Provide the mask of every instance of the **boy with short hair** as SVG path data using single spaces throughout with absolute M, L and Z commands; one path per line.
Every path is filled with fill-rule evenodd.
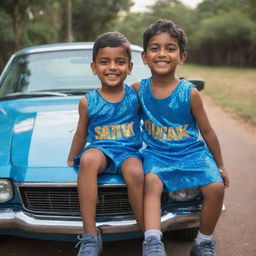
M 130 43 L 120 32 L 109 32 L 101 35 L 96 40 L 93 47 L 93 60 L 91 67 L 94 74 L 97 75 L 101 82 L 101 88 L 90 92 L 81 99 L 79 105 L 79 119 L 76 132 L 73 139 L 68 159 L 68 166 L 74 166 L 73 158 L 79 155 L 80 165 L 78 179 L 78 189 L 80 205 L 80 210 L 83 222 L 84 233 L 80 239 L 81 246 L 78 255 L 81 256 L 95 256 L 100 254 L 102 250 L 102 241 L 99 230 L 96 228 L 95 217 L 96 213 L 97 189 L 97 175 L 103 173 L 112 173 L 122 175 L 127 184 L 128 190 L 128 196 L 136 219 L 141 230 L 143 230 L 143 192 L 144 176 L 139 151 L 142 142 L 141 138 L 139 117 L 138 116 L 138 98 L 135 90 L 123 83 L 132 68 Z M 86 142 L 91 143 L 84 148 Z
M 224 167 L 220 146 L 216 135 L 209 122 L 197 89 L 187 81 L 178 79 L 175 74 L 176 67 L 184 63 L 187 55 L 185 48 L 186 42 L 184 31 L 170 20 L 161 19 L 148 27 L 144 34 L 142 60 L 150 69 L 153 76 L 133 85 L 138 92 L 142 108 L 143 131 L 142 135 L 147 146 L 143 153 L 143 164 L 145 175 L 144 210 L 145 239 L 143 243 L 143 256 L 163 256 L 167 254 L 161 241 L 162 234 L 161 229 L 161 214 L 160 210 L 161 202 L 161 194 L 164 188 L 171 192 L 190 187 L 199 187 L 203 196 L 203 206 L 201 211 L 199 232 L 191 251 L 191 256 L 215 256 L 215 241 L 211 238 L 221 212 L 224 194 L 224 188 L 229 186 L 228 175 Z M 197 139 L 200 131 L 204 141 Z

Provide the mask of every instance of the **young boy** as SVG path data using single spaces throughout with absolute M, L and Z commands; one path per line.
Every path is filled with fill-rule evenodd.
M 97 194 L 97 175 L 101 173 L 117 173 L 122 175 L 127 184 L 128 190 L 128 195 L 134 214 L 139 226 L 143 231 L 143 194 L 144 174 L 138 150 L 140 149 L 142 140 L 140 130 L 140 124 L 138 114 L 138 98 L 135 90 L 123 83 L 132 68 L 130 44 L 126 38 L 118 32 L 108 32 L 98 37 L 95 42 L 93 49 L 93 60 L 91 67 L 94 74 L 96 74 L 101 82 L 101 88 L 90 92 L 83 97 L 79 104 L 79 119 L 76 132 L 73 139 L 68 159 L 68 165 L 74 166 L 73 158 L 79 155 L 80 163 L 78 181 L 77 180 L 80 205 L 80 211 L 82 216 L 84 232 L 80 240 L 81 245 L 78 256 L 95 256 L 100 254 L 102 250 L 102 242 L 99 230 L 96 227 L 95 221 Z M 86 142 L 91 143 L 84 148 Z
M 185 46 L 186 42 L 183 30 L 169 20 L 162 19 L 149 26 L 144 34 L 142 60 L 150 69 L 153 76 L 133 85 L 138 92 L 142 108 L 143 131 L 142 135 L 147 146 L 143 153 L 143 164 L 145 175 L 144 210 L 145 239 L 143 243 L 143 256 L 163 256 L 167 254 L 161 241 L 160 205 L 163 188 L 171 192 L 186 188 L 199 186 L 204 199 L 200 220 L 200 226 L 198 234 L 191 251 L 192 256 L 215 255 L 215 241 L 211 238 L 221 212 L 224 194 L 224 188 L 229 186 L 228 175 L 224 167 L 220 146 L 215 133 L 208 120 L 199 94 L 192 84 L 187 81 L 178 79 L 175 74 L 177 65 L 183 64 L 186 58 Z M 199 130 L 205 142 L 198 139 Z

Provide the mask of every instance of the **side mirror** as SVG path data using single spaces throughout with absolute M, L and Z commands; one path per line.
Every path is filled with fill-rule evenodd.
M 204 80 L 200 79 L 188 79 L 188 81 L 195 85 L 195 86 L 197 89 L 199 91 L 204 89 L 205 84 Z
M 197 89 L 199 91 L 204 89 L 205 83 L 203 79 L 198 78 L 198 79 L 196 78 L 194 79 L 186 79 L 186 80 L 193 84 Z M 178 78 L 180 79 L 184 79 L 186 78 L 183 77 Z

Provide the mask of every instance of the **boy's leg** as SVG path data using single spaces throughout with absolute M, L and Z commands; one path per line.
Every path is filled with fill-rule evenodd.
M 135 218 L 142 232 L 143 230 L 144 232 L 143 210 L 143 197 L 144 177 L 144 173 L 141 161 L 135 157 L 130 157 L 125 160 L 121 166 L 121 171 L 128 188 L 128 195 Z
M 161 196 L 163 188 L 163 184 L 159 177 L 155 174 L 151 173 L 147 173 L 145 176 L 144 200 L 144 212 L 145 234 L 145 238 L 143 244 L 143 249 L 142 256 L 166 256 L 166 254 L 163 243 L 161 241 L 162 236 L 161 227 Z
M 215 243 L 216 243 L 213 239 L 212 235 L 216 226 L 218 220 L 221 213 L 223 203 L 224 193 L 224 184 L 220 182 L 210 184 L 201 187 L 201 191 L 204 198 L 203 205 L 200 216 L 200 224 L 199 231 L 192 248 L 190 256 L 205 256 L 203 255 L 212 256 L 216 256 L 215 249 Z
M 98 174 L 104 171 L 107 166 L 107 159 L 103 152 L 102 152 L 96 148 L 90 148 L 83 154 L 80 161 L 80 165 L 77 183 L 78 187 L 79 200 L 80 204 L 80 210 L 83 222 L 84 233 L 89 234 L 93 234 L 91 235 L 97 236 L 97 232 L 95 223 L 96 209 L 96 205 L 98 193 L 97 178 Z
M 163 184 L 159 177 L 155 174 L 151 173 L 147 173 L 145 176 L 144 201 L 144 215 L 145 231 L 150 230 L 161 230 L 161 196 L 163 188 Z
M 202 234 L 208 235 L 212 235 L 213 233 L 218 220 L 221 213 L 223 203 L 224 195 L 224 187 L 223 183 L 219 182 L 218 182 L 210 184 L 201 187 L 201 191 L 203 195 L 203 205 L 200 216 L 200 227 L 199 229 Z

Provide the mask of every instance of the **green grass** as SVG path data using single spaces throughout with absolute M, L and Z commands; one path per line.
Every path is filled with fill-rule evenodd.
M 256 69 L 250 68 L 213 67 L 186 64 L 179 67 L 177 71 L 178 76 L 187 78 L 201 78 L 205 80 L 205 86 L 204 93 L 208 95 L 213 98 L 215 102 L 219 104 L 222 108 L 235 114 L 249 123 L 256 126 Z

